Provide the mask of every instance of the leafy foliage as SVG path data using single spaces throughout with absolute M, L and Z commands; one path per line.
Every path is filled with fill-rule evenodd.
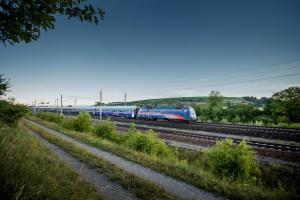
M 266 113 L 271 116 L 276 123 L 281 122 L 300 122 L 300 87 L 291 87 L 289 88 L 281 91 L 274 94 L 271 99 L 270 98 L 267 102 L 265 109 Z
M 224 102 L 224 98 L 219 91 L 212 91 L 209 95 L 207 104 L 203 105 L 199 105 L 195 107 L 195 111 L 198 117 L 199 115 L 201 121 L 210 121 L 217 122 L 222 120 Z
M 224 177 L 229 177 L 233 179 L 238 179 L 242 180 L 244 179 L 248 179 L 251 174 L 253 174 L 256 168 L 256 162 L 254 154 L 249 145 L 248 146 L 244 140 L 239 145 L 234 145 L 232 139 L 224 139 L 226 140 L 216 142 L 216 145 L 206 152 L 208 156 L 210 164 L 212 168 L 213 173 L 219 176 Z
M 227 118 L 229 122 L 238 123 L 240 122 L 245 123 L 249 123 L 249 122 L 253 123 L 255 122 L 257 117 L 260 113 L 260 112 L 254 105 L 250 104 L 238 104 L 234 105 L 228 105 L 227 109 L 225 110 L 224 110 L 226 118 Z
M 41 29 L 43 29 L 46 31 L 50 29 L 54 29 L 55 16 L 58 14 L 63 15 L 68 17 L 68 19 L 72 18 L 76 18 L 82 21 L 89 21 L 87 22 L 98 24 L 98 15 L 102 21 L 105 13 L 102 9 L 98 8 L 96 9 L 90 4 L 86 4 L 87 0 L 15 0 L 0 0 L 0 41 L 4 44 L 7 42 L 11 44 L 22 42 L 31 42 L 32 40 L 36 40 L 40 37 Z
M 12 126 L 16 125 L 19 119 L 20 119 L 29 112 L 28 107 L 24 105 L 20 104 L 16 104 L 14 101 L 14 98 L 12 98 L 8 100 L 8 101 L 0 99 L 0 122 L 4 123 L 8 125 Z M 3 94 L 4 96 L 6 91 L 7 92 L 10 86 L 10 84 L 8 80 L 4 78 L 3 79 L 3 75 L 0 75 L 0 98 Z
M 300 87 L 291 87 L 284 90 L 276 93 L 270 98 L 264 98 L 258 99 L 254 97 L 243 97 L 245 100 L 253 102 L 253 104 L 245 103 L 236 103 L 234 104 L 230 102 L 223 103 L 221 94 L 217 91 L 212 91 L 208 100 L 207 104 L 195 105 L 194 108 L 197 115 L 200 121 L 217 122 L 245 123 L 271 125 L 278 124 L 285 127 L 298 127 L 290 123 L 300 123 Z M 259 105 L 265 105 L 263 109 L 254 105 Z
M 4 95 L 5 93 L 9 88 L 10 87 L 9 82 L 6 78 L 2 77 L 5 75 L 0 74 L 0 96 Z
M 20 104 L 16 104 L 12 101 L 10 101 L 0 100 L 0 121 L 11 126 L 15 126 L 19 120 L 20 119 L 29 112 L 28 107 L 24 105 Z
M 242 97 L 242 99 L 248 102 L 254 103 L 253 104 L 257 107 L 263 107 L 266 103 L 268 99 L 269 98 L 263 97 L 259 98 L 252 96 L 244 96 L 246 97 Z
M 118 136 L 116 132 L 116 128 L 115 124 L 112 124 L 114 123 L 107 121 L 109 122 L 104 122 L 95 126 L 95 131 L 96 135 L 97 135 L 104 138 L 114 141 L 118 141 Z
M 71 121 L 72 125 L 72 128 L 77 131 L 83 132 L 87 132 L 91 130 L 92 125 L 91 121 L 91 117 L 89 113 L 85 112 L 80 112 L 78 116 Z
M 208 106 L 211 107 L 222 107 L 224 103 L 224 98 L 219 91 L 211 91 L 210 95 L 209 93 L 208 102 Z
M 133 131 L 133 127 L 130 131 L 129 129 L 128 135 L 126 137 L 125 143 L 132 149 L 149 154 L 149 155 L 153 155 L 161 157 L 167 157 L 169 158 L 174 156 L 172 151 L 171 150 L 162 140 L 158 138 L 157 134 L 153 131 L 149 130 L 143 133 L 141 133 L 138 131 Z

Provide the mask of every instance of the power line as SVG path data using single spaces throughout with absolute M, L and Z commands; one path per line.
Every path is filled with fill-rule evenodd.
M 192 80 L 192 82 L 188 84 L 177 84 L 167 87 L 160 87 L 160 90 L 166 90 L 177 89 L 179 87 L 188 87 L 192 84 L 195 85 L 199 83 L 198 80 L 196 83 L 195 80 Z M 278 70 L 267 70 L 265 71 L 252 74 L 250 75 L 257 75 L 269 73 L 271 72 L 286 71 L 290 69 L 292 69 L 299 68 L 300 66 L 300 65 L 295 65 L 297 66 L 290 66 L 286 68 Z M 208 81 L 214 81 L 214 80 L 218 81 L 220 79 L 216 79 L 216 77 L 214 76 L 215 79 L 211 79 Z M 153 90 L 148 90 L 148 92 L 151 91 L 157 91 L 157 89 L 151 89 Z M 230 74 L 227 76 L 231 76 L 235 74 Z M 249 78 L 249 75 L 248 76 Z
M 275 79 L 281 78 L 294 76 L 298 76 L 300 73 L 295 73 L 291 74 L 288 74 L 276 76 L 267 77 L 263 77 L 259 78 L 246 80 L 236 81 L 226 82 L 214 84 L 200 84 L 196 86 L 180 86 L 168 87 L 157 89 L 155 91 L 164 91 L 168 90 L 181 89 L 192 89 L 202 87 L 213 87 L 220 86 L 231 85 L 243 83 L 258 81 L 270 80 Z M 154 89 L 152 90 L 147 90 L 147 92 L 155 90 Z
M 299 58 L 295 58 L 297 59 L 292 59 L 279 62 L 270 64 L 257 66 L 247 68 L 239 69 L 241 70 L 236 70 L 233 72 L 229 72 L 227 71 L 224 73 L 214 75 L 214 77 L 221 77 L 225 75 L 225 76 L 235 74 L 237 74 L 241 72 L 252 71 L 258 69 L 262 69 L 266 67 L 270 67 L 284 64 L 296 62 L 299 62 L 300 60 Z M 164 83 L 163 83 L 164 85 L 169 84 L 171 84 L 181 82 L 185 82 L 190 81 L 192 77 L 186 79 L 180 80 Z M 284 65 L 283 67 L 285 67 Z M 187 77 L 186 75 L 185 77 Z

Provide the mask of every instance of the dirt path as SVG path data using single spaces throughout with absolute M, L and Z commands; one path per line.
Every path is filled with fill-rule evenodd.
M 116 183 L 112 182 L 104 175 L 98 172 L 100 170 L 88 168 L 88 166 L 74 157 L 57 146 L 49 142 L 38 134 L 28 129 L 25 129 L 35 137 L 52 152 L 65 162 L 76 172 L 82 176 L 84 180 L 93 185 L 96 189 L 105 199 L 118 200 L 130 200 L 139 199 L 135 195 L 126 190 L 120 185 Z
M 133 162 L 126 160 L 109 152 L 91 146 L 70 137 L 64 134 L 31 121 L 25 120 L 26 122 L 37 126 L 42 129 L 46 130 L 49 133 L 59 137 L 66 141 L 71 142 L 101 158 L 102 159 L 106 160 L 124 170 L 148 181 L 151 181 L 159 186 L 163 189 L 180 198 L 185 199 L 213 200 L 218 199 L 222 199 L 221 197 L 217 197 L 213 194 L 200 189 L 193 186 L 177 180 L 176 179 L 157 172 L 148 168 L 142 166 Z

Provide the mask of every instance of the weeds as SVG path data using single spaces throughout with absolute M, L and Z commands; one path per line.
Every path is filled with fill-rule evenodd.
M 3 126 L 0 130 L 0 199 L 101 199 L 97 192 L 88 184 L 83 181 L 80 177 L 42 145 L 33 137 L 16 128 L 14 128 Z
M 35 115 L 41 119 L 52 122 L 60 124 L 63 122 L 64 118 L 62 115 L 54 114 L 56 113 L 44 112 L 40 112 Z

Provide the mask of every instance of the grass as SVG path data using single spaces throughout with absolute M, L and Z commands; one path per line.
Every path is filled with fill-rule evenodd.
M 154 155 L 150 155 L 146 153 L 136 151 L 123 144 L 110 141 L 102 138 L 93 133 L 82 133 L 65 129 L 58 125 L 40 120 L 36 118 L 31 118 L 49 127 L 57 130 L 63 133 L 93 146 L 112 152 L 117 155 L 145 166 L 191 184 L 203 189 L 214 192 L 231 199 L 296 199 L 300 195 L 296 192 L 298 188 L 296 179 L 299 179 L 299 172 L 295 178 L 293 174 L 288 172 L 284 174 L 279 170 L 274 170 L 271 168 L 260 167 L 255 174 L 251 174 L 250 178 L 247 182 L 238 180 L 233 180 L 229 178 L 221 178 L 213 174 L 209 166 L 209 161 L 206 154 L 202 152 L 197 152 L 199 153 L 177 150 L 173 151 L 176 156 L 174 157 L 161 157 Z
M 25 126 L 38 133 L 43 137 L 55 144 L 77 158 L 78 159 L 87 164 L 91 167 L 95 167 L 100 169 L 101 173 L 105 174 L 110 180 L 116 182 L 120 184 L 125 188 L 135 193 L 139 198 L 144 199 L 176 199 L 172 195 L 165 191 L 161 189 L 150 181 L 146 181 L 138 177 L 123 170 L 108 162 L 79 147 L 58 137 L 54 136 L 39 128 L 33 125 L 25 124 Z
M 45 147 L 43 146 L 32 136 L 19 129 L 2 125 L 0 128 L 0 199 L 103 199 L 92 186 L 82 180 L 80 176 L 74 172 L 65 163 L 60 160 Z

